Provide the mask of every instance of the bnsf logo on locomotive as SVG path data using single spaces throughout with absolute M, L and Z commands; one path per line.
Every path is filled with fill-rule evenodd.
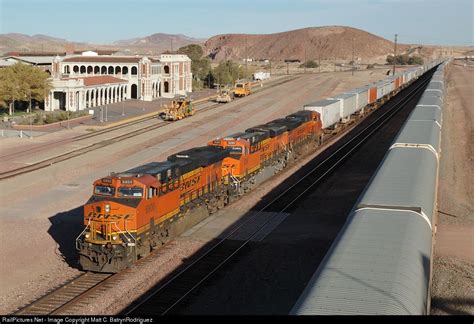
M 191 187 L 197 184 L 200 180 L 201 175 L 197 175 L 199 176 L 187 180 L 182 183 L 181 184 L 180 190 L 183 191 L 190 188 Z
M 86 220 L 88 220 L 92 218 L 99 219 L 108 219 L 113 220 L 124 219 L 128 219 L 132 217 L 132 215 L 130 214 L 105 214 L 93 212 L 89 212 L 89 213 Z

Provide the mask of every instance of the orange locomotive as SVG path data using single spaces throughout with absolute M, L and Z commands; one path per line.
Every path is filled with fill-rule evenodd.
M 120 173 L 113 173 L 109 176 L 95 181 L 93 194 L 84 207 L 84 230 L 75 241 L 83 269 L 100 272 L 117 272 L 123 270 L 182 232 L 229 203 L 284 168 L 290 161 L 309 149 L 311 145 L 320 144 L 322 140 L 321 123 L 319 113 L 311 111 L 300 111 L 284 118 L 248 129 L 243 133 L 239 133 L 209 142 L 208 146 L 195 148 L 172 155 L 164 162 L 154 162 Z

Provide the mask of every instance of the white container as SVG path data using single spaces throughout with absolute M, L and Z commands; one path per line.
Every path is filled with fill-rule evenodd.
M 353 89 L 351 90 L 346 92 L 346 93 L 351 94 L 355 94 L 356 96 L 356 107 L 357 111 L 359 111 L 368 105 L 368 92 L 370 88 L 368 87 L 362 87 L 360 88 Z
M 340 109 L 341 104 L 339 100 L 333 100 L 325 99 L 319 101 L 307 104 L 304 106 L 303 110 L 315 111 L 319 113 L 321 117 L 322 123 L 322 128 L 325 129 L 333 127 L 341 120 L 341 116 Z
M 357 98 L 356 94 L 344 93 L 327 99 L 332 99 L 341 101 L 340 102 L 340 115 L 343 122 L 349 120 L 351 115 L 357 112 Z

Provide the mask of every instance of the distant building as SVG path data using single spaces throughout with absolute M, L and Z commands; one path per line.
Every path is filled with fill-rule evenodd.
M 58 109 L 75 111 L 131 99 L 151 101 L 160 97 L 172 98 L 177 95 L 185 95 L 192 91 L 192 84 L 191 61 L 186 55 L 179 55 L 165 54 L 156 58 L 143 56 L 112 56 L 100 55 L 93 51 L 87 51 L 78 56 L 55 57 L 52 63 L 51 71 L 53 88 L 45 101 L 45 110 L 50 111 Z

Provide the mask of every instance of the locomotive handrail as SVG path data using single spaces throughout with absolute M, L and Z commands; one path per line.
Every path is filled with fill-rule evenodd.
M 90 226 L 91 220 L 91 218 L 89 218 L 88 223 L 84 229 L 77 237 L 75 241 L 76 245 L 76 250 L 80 250 L 80 247 L 78 245 L 79 238 L 83 235 Z

